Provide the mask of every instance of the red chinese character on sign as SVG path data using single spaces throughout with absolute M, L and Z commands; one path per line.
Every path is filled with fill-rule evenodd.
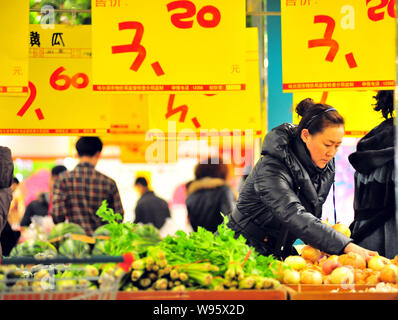
M 133 63 L 130 67 L 130 69 L 137 72 L 144 60 L 146 56 L 146 51 L 145 46 L 141 45 L 141 41 L 144 33 L 144 26 L 140 22 L 134 21 L 127 21 L 121 22 L 118 25 L 119 30 L 125 30 L 127 29 L 136 30 L 135 35 L 131 44 L 123 45 L 112 46 L 112 54 L 124 53 L 131 52 L 137 52 L 138 54 Z M 151 64 L 152 68 L 157 76 L 161 76 L 165 74 L 159 63 L 157 61 Z
M 296 6 L 297 0 L 286 0 L 286 6 Z
M 106 0 L 96 0 L 96 2 L 95 6 L 98 7 L 106 7 Z
M 136 32 L 132 43 L 127 45 L 112 46 L 112 54 L 131 52 L 138 52 L 138 55 L 131 66 L 130 69 L 134 71 L 138 71 L 139 67 L 140 67 L 144 60 L 146 55 L 146 51 L 144 47 L 140 44 L 143 36 L 144 29 L 143 25 L 139 22 L 135 21 L 128 21 L 124 22 L 119 22 L 119 30 L 123 30 L 130 29 L 136 30 Z
M 325 59 L 327 61 L 333 62 L 334 59 L 338 51 L 339 47 L 337 41 L 332 39 L 332 37 L 335 27 L 335 23 L 334 19 L 329 16 L 323 15 L 318 15 L 314 17 L 314 23 L 326 23 L 326 29 L 324 34 L 324 38 L 320 39 L 308 40 L 308 48 L 321 47 L 323 46 L 330 47 L 329 51 Z
M 306 5 L 310 5 L 310 0 L 301 0 L 300 6 L 301 5 L 302 6 Z
M 327 55 L 325 59 L 326 61 L 333 62 L 336 56 L 339 49 L 339 45 L 337 41 L 331 38 L 333 34 L 335 27 L 335 20 L 329 16 L 323 15 L 318 15 L 314 17 L 314 23 L 326 23 L 326 28 L 323 39 L 314 39 L 308 41 L 308 48 L 321 47 L 325 46 L 330 48 Z M 354 56 L 352 52 L 345 55 L 345 58 L 350 68 L 354 68 L 358 66 L 357 65 Z
M 188 111 L 188 106 L 186 105 L 182 105 L 176 108 L 173 108 L 173 107 L 175 96 L 176 95 L 172 94 L 169 97 L 168 105 L 167 108 L 166 119 L 175 114 L 181 112 L 179 120 L 179 122 L 184 122 L 185 120 L 186 115 Z
M 174 108 L 173 107 L 175 96 L 175 94 L 171 94 L 169 97 L 167 108 L 167 112 L 165 115 L 166 119 L 167 119 L 173 115 L 178 113 L 182 113 L 180 115 L 179 122 L 184 122 L 188 111 L 188 106 L 184 104 L 178 107 Z M 196 128 L 198 128 L 201 126 L 197 118 L 195 117 L 191 119 L 191 120 Z

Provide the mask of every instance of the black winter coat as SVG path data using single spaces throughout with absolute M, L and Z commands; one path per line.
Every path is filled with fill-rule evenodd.
M 6 147 L 0 147 L 0 237 L 3 230 L 6 225 L 7 221 L 10 204 L 12 199 L 12 195 L 10 187 L 12 183 L 14 171 L 14 167 L 11 154 L 11 150 Z M 2 249 L 0 244 L 0 257 L 2 253 Z
M 231 212 L 235 202 L 235 197 L 230 187 L 226 184 L 225 180 L 219 178 L 205 177 L 204 178 L 191 182 L 187 190 L 186 204 L 190 223 L 194 231 L 200 226 L 212 232 L 216 231 L 219 224 L 223 223 L 223 218 L 221 214 L 227 215 Z
M 282 258 L 292 254 L 297 254 L 292 245 L 298 237 L 305 243 L 329 254 L 341 254 L 348 243 L 353 241 L 321 221 L 322 206 L 334 181 L 334 161 L 329 162 L 324 169 L 320 169 L 314 164 L 306 147 L 300 138 L 295 136 L 296 126 L 285 123 L 273 129 L 267 134 L 262 147 L 262 156 L 256 164 L 246 181 L 241 191 L 236 207 L 232 213 L 229 225 L 235 231 L 237 235 L 241 234 L 248 240 L 248 244 L 253 246 L 261 253 L 265 255 L 272 254 L 277 257 Z
M 391 117 L 373 129 L 358 142 L 357 147 L 357 151 L 349 156 L 349 160 L 355 170 L 354 220 L 350 227 L 352 231 L 352 237 L 357 244 L 371 250 L 377 251 L 381 255 L 391 259 L 398 254 L 398 221 L 395 209 L 394 164 L 394 144 L 395 136 L 394 121 Z
M 158 229 L 162 227 L 166 221 L 170 216 L 170 211 L 167 202 L 163 199 L 155 195 L 153 191 L 148 191 L 144 193 L 138 201 L 135 210 L 135 223 L 151 224 Z

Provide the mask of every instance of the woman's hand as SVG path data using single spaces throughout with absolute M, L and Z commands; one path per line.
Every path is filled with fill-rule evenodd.
M 351 242 L 345 247 L 344 252 L 345 253 L 354 252 L 359 254 L 367 261 L 373 256 L 379 255 L 378 252 L 369 250 L 361 247 Z

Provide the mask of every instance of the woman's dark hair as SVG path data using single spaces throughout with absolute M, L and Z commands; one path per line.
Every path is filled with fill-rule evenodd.
M 194 170 L 195 178 L 196 180 L 206 177 L 220 178 L 225 180 L 227 178 L 228 174 L 228 167 L 227 165 L 222 163 L 222 162 L 223 161 L 218 158 L 213 158 L 209 157 L 207 160 L 207 163 L 201 163 L 197 164 Z
M 375 105 L 374 110 L 377 111 L 381 111 L 382 114 L 385 119 L 389 118 L 388 117 L 388 115 L 393 116 L 394 108 L 394 90 L 381 90 L 372 98 L 375 98 L 377 102 L 373 105 Z
M 311 135 L 322 132 L 326 127 L 344 125 L 344 119 L 332 106 L 324 104 L 319 103 L 315 103 L 312 98 L 306 98 L 296 105 L 296 113 L 302 118 L 297 128 L 297 134 L 300 135 L 303 129 L 307 129 Z

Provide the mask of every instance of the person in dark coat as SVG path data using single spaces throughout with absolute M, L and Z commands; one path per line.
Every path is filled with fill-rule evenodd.
M 298 126 L 289 123 L 285 123 L 271 130 L 266 136 L 262 146 L 262 156 L 258 161 L 243 185 L 236 206 L 232 212 L 228 226 L 235 231 L 237 237 L 240 233 L 247 239 L 247 243 L 255 248 L 260 253 L 264 255 L 273 255 L 278 258 L 284 258 L 298 253 L 292 246 L 296 239 L 300 239 L 307 244 L 329 254 L 341 254 L 349 252 L 357 252 L 367 259 L 375 253 L 358 246 L 352 240 L 321 221 L 323 205 L 334 181 L 335 171 L 334 157 L 342 141 L 344 134 L 344 120 L 336 110 L 328 105 L 316 103 L 307 97 L 296 106 L 296 112 L 302 117 Z
M 195 180 L 191 181 L 187 187 L 187 194 L 186 203 L 189 221 L 194 231 L 197 231 L 198 227 L 202 227 L 211 232 L 215 232 L 219 224 L 223 223 L 223 218 L 221 214 L 227 215 L 231 212 L 235 202 L 235 198 L 232 189 L 228 186 L 226 181 L 228 173 L 228 169 L 227 165 L 222 163 L 219 159 L 208 158 L 206 163 L 200 163 L 196 165 L 194 173 L 195 175 Z
M 66 167 L 62 165 L 55 165 L 51 170 L 51 174 L 49 182 L 49 192 L 43 192 L 38 195 L 37 199 L 30 202 L 26 208 L 24 215 L 19 225 L 26 227 L 30 225 L 32 221 L 32 217 L 37 216 L 41 216 L 43 217 L 48 215 L 50 210 L 50 206 L 52 195 L 53 186 L 55 181 L 59 176 L 63 172 L 67 171 Z
M 398 222 L 395 203 L 394 166 L 394 152 L 395 130 L 393 114 L 394 110 L 394 90 L 382 90 L 375 95 L 376 102 L 374 110 L 381 112 L 385 120 L 375 127 L 358 142 L 356 151 L 349 156 L 349 161 L 355 170 L 354 219 L 350 226 L 352 237 L 356 243 L 366 248 L 377 251 L 381 255 L 391 259 L 398 254 Z
M 13 181 L 14 167 L 13 163 L 10 149 L 6 147 L 0 147 L 0 257 L 3 253 L 7 256 L 11 249 L 7 247 L 11 247 L 16 244 L 14 242 L 9 246 L 9 242 L 8 233 L 13 231 L 7 221 L 10 205 L 12 200 L 12 196 L 11 185 Z M 2 251 L 2 246 L 5 246 L 5 252 Z
M 160 229 L 171 215 L 167 202 L 159 197 L 152 191 L 148 188 L 148 183 L 145 177 L 137 177 L 135 181 L 135 187 L 138 192 L 141 196 L 137 202 L 135 210 L 135 218 L 134 223 L 151 224 L 158 229 Z

